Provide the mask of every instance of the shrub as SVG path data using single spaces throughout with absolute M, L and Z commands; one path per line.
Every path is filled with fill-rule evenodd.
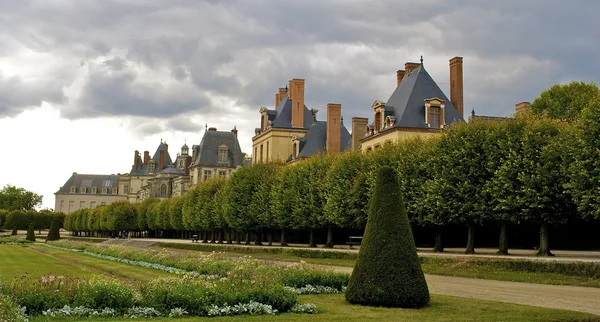
M 24 314 L 22 314 L 19 306 L 9 297 L 0 293 L 0 321 L 26 321 Z
M 35 223 L 33 222 L 32 221 L 29 225 L 29 226 L 27 231 L 26 240 L 34 242 L 36 241 L 35 236 Z
M 59 240 L 60 238 L 60 236 L 58 218 L 53 218 L 48 234 L 46 241 L 52 241 Z
M 388 166 L 383 166 L 378 171 L 374 194 L 369 206 L 367 224 L 356 264 L 352 273 L 346 293 L 346 298 L 350 303 L 368 305 L 393 307 L 419 308 L 427 305 L 430 299 L 427 285 L 420 264 L 405 207 L 400 193 L 397 176 L 394 170 Z

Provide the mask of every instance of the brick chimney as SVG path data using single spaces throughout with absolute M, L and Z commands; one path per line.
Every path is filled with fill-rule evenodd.
M 237 138 L 238 132 L 238 131 L 235 125 L 234 124 L 234 128 L 230 131 L 233 133 L 236 138 Z
M 405 73 L 406 75 L 410 74 L 410 72 L 414 69 L 418 68 L 420 65 L 420 63 L 406 62 L 405 65 Z
M 328 154 L 340 153 L 341 149 L 341 104 L 337 104 L 329 103 L 327 106 L 327 122 L 326 145 L 326 149 Z
M 451 102 L 457 110 L 460 116 L 464 118 L 463 93 L 463 57 L 455 57 L 450 60 L 450 98 Z
M 281 99 L 282 101 L 287 91 L 286 88 L 279 88 L 279 99 L 281 103 Z
M 405 74 L 405 70 L 398 70 L 397 73 L 397 85 L 401 85 L 400 84 Z
M 531 103 L 529 102 L 522 102 L 515 105 L 515 111 L 517 116 L 526 115 L 530 113 L 531 109 Z
M 291 79 L 290 84 L 289 93 L 292 100 L 292 118 L 291 123 L 294 128 L 304 128 L 304 99 L 305 79 Z
M 144 151 L 144 158 L 143 163 L 144 165 L 148 165 L 150 159 L 149 152 L 150 151 Z
M 166 150 L 163 149 L 159 150 L 159 157 L 158 166 L 158 170 L 155 171 L 158 173 L 163 170 L 164 165 L 165 151 Z
M 276 109 L 279 104 L 281 97 L 280 99 L 280 95 L 281 94 L 277 93 L 275 95 L 275 107 Z
M 368 118 L 354 117 L 352 119 L 352 134 L 351 132 L 352 138 L 352 142 L 351 147 L 352 151 L 357 151 L 360 144 L 359 140 L 364 136 L 364 131 L 368 124 Z
M 133 172 L 136 172 L 138 167 L 138 163 L 140 159 L 140 155 L 138 150 L 135 150 L 134 155 L 134 161 L 133 168 Z

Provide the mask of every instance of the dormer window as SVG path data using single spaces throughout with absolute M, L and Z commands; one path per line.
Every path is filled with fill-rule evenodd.
M 108 188 L 104 187 L 102 189 L 102 194 L 107 194 L 107 189 Z
M 91 193 L 94 194 L 98 193 L 97 192 L 97 188 L 96 187 L 92 187 L 91 189 Z
M 81 187 L 81 193 L 85 194 L 87 192 L 87 188 L 85 187 Z
M 117 194 L 118 190 L 117 188 L 112 188 L 112 194 Z
M 218 149 L 218 162 L 227 162 L 228 160 L 228 147 L 225 145 L 221 145 Z
M 75 193 L 76 191 L 76 187 L 74 186 L 72 186 L 70 190 L 71 193 Z
M 437 98 L 425 99 L 425 122 L 429 128 L 434 129 L 443 129 L 445 126 L 445 101 L 436 97 Z

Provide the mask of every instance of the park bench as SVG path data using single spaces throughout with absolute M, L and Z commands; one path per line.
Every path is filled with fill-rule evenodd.
M 197 242 L 199 242 L 199 238 L 198 235 L 193 234 L 191 239 L 192 241 L 192 243 Z
M 349 247 L 351 250 L 353 247 L 353 245 L 360 245 L 363 237 L 361 236 L 350 236 L 349 238 L 349 242 L 347 242 L 345 243 L 350 246 Z

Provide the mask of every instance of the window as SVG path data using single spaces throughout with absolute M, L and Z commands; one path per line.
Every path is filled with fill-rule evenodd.
M 61 200 L 60 203 L 60 212 L 64 212 L 64 200 Z
M 223 148 L 219 148 L 219 152 L 218 159 L 219 162 L 227 162 L 228 158 L 227 153 L 228 155 L 228 150 Z
M 225 171 L 220 171 L 222 170 L 218 171 L 218 173 L 219 177 L 223 178 L 227 177 L 227 172 Z
M 101 205 L 106 205 L 106 202 L 101 202 Z
M 86 187 L 81 187 L 81 193 L 85 194 L 87 190 Z
M 107 194 L 107 189 L 108 188 L 104 187 L 102 189 L 102 194 Z
M 90 204 L 90 208 L 92 208 L 92 209 L 96 207 L 96 201 L 91 201 Z
M 117 194 L 118 190 L 117 188 L 112 188 L 112 194 Z
M 160 188 L 160 197 L 167 197 L 167 186 L 166 184 L 162 184 Z
M 269 152 L 269 142 L 267 142 L 266 149 L 266 162 L 268 162 Z
M 258 158 L 257 147 L 255 147 L 254 151 L 253 162 L 256 163 L 258 162 Z
M 69 201 L 69 207 L 68 212 L 70 213 L 74 211 L 74 201 Z
M 91 189 L 91 193 L 94 194 L 98 193 L 97 192 L 97 188 L 96 187 L 92 187 Z
M 70 191 L 71 193 L 75 193 L 76 191 L 76 187 L 72 186 L 74 187 L 71 187 Z
M 263 163 L 263 146 L 261 143 L 260 148 L 260 163 Z
M 129 188 L 126 184 L 124 187 L 124 193 L 127 194 L 129 193 Z
M 210 170 L 204 170 L 203 175 L 203 180 L 206 180 L 212 176 L 212 171 Z
M 261 118 L 261 131 L 264 131 L 265 129 L 265 115 L 262 115 Z
M 180 168 L 184 168 L 184 161 L 182 160 L 181 159 L 179 163 L 180 165 L 179 166 Z
M 79 209 L 81 209 L 85 208 L 85 201 L 80 201 L 79 205 Z
M 372 146 L 368 146 L 370 147 L 367 147 L 367 151 L 372 151 L 373 150 Z
M 297 145 L 295 142 L 293 145 L 292 158 L 296 158 L 297 154 Z
M 429 108 L 430 112 L 429 119 L 430 123 L 430 127 L 435 129 L 439 129 L 441 124 L 440 122 L 441 120 L 441 108 L 439 107 L 431 107 Z
M 374 144 L 374 149 L 377 149 L 381 147 L 380 144 L 376 144 L 375 146 Z

